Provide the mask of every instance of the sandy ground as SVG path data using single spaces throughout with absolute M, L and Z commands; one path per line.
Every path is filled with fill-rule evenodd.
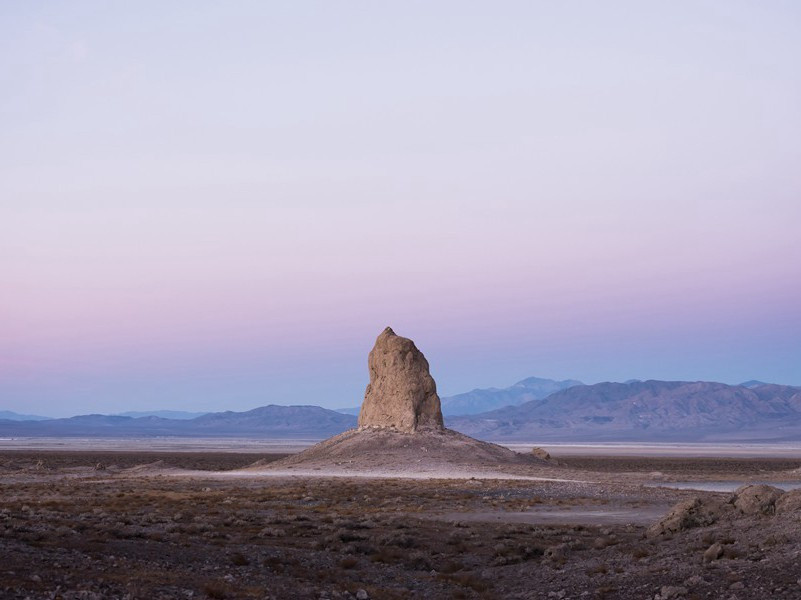
M 513 476 L 487 471 L 471 475 L 423 472 L 359 474 L 296 470 L 273 471 L 266 477 L 265 466 L 287 455 L 238 452 L 49 451 L 16 449 L 0 452 L 0 598 L 312 598 L 522 598 L 625 598 L 629 599 L 706 598 L 801 598 L 797 563 L 801 555 L 801 516 L 747 517 L 656 538 L 646 537 L 646 528 L 677 502 L 698 495 L 726 500 L 728 495 L 650 486 L 686 481 L 801 481 L 801 458 L 677 458 L 562 456 L 545 473 Z M 722 554 L 710 562 L 703 555 L 717 542 Z

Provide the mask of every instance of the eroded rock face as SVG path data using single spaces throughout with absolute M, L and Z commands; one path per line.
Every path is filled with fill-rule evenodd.
M 429 372 L 429 365 L 423 354 L 418 350 L 412 340 L 396 335 L 388 326 L 378 337 L 368 359 L 370 378 L 358 419 L 359 428 L 388 428 L 403 432 L 412 433 L 421 430 L 442 430 L 444 427 L 439 398 L 436 391 L 436 385 Z

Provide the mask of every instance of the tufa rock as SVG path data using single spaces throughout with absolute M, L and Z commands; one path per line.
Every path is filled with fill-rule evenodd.
M 411 340 L 397 335 L 388 326 L 378 337 L 368 359 L 370 378 L 358 419 L 358 428 L 387 428 L 402 432 L 413 433 L 422 430 L 444 430 L 440 403 L 435 383 L 429 372 L 429 363 Z

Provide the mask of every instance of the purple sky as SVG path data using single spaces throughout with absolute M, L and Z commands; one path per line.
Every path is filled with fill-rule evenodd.
M 705 379 L 734 383 L 754 378 L 801 386 L 801 9 L 796 2 L 457 2 L 113 3 L 26 3 L 0 6 L 0 409 L 51 415 L 150 409 L 240 410 L 270 403 L 358 406 L 367 380 L 366 355 L 384 325 L 414 339 L 429 359 L 442 395 L 488 386 L 504 387 L 530 375 L 596 381 L 636 378 Z

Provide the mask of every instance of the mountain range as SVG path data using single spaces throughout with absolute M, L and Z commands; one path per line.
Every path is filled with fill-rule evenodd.
M 116 414 L 118 416 L 133 417 L 135 418 L 153 416 L 168 419 L 180 419 L 178 420 L 192 419 L 209 413 L 203 412 L 193 412 L 169 410 L 156 410 L 154 411 L 130 411 Z
M 21 414 L 11 411 L 4 410 L 0 410 L 0 420 L 21 421 L 38 421 L 47 420 L 50 418 L 45 416 Z
M 712 442 L 801 440 L 801 388 L 750 381 L 737 386 L 711 382 L 649 381 L 630 380 L 626 382 L 586 385 L 574 380 L 557 381 L 531 377 L 506 388 L 482 389 L 444 398 L 442 403 L 448 427 L 480 439 L 500 441 L 677 441 Z M 22 415 L 0 413 L 0 436 L 35 437 L 129 437 L 133 436 L 242 437 L 285 439 L 322 439 L 354 427 L 357 416 L 314 406 L 283 406 L 269 405 L 242 412 L 229 411 L 203 414 L 178 413 L 176 418 L 165 418 L 149 412 L 144 416 L 106 415 L 85 415 L 59 419 L 32 418 L 21 420 Z
M 575 386 L 554 393 L 545 398 L 472 416 L 454 417 L 448 420 L 449 426 L 468 435 L 490 440 L 680 441 L 752 441 L 801 439 L 801 388 L 768 384 L 734 386 L 710 382 L 657 381 L 650 380 Z
M 508 406 L 517 406 L 533 400 L 543 399 L 554 393 L 571 387 L 583 385 L 581 381 L 573 380 L 558 381 L 535 377 L 530 377 L 516 383 L 510 387 L 500 389 L 498 388 L 476 389 L 469 392 L 442 398 L 441 403 L 444 416 L 474 415 Z
M 170 419 L 154 416 L 136 417 L 94 414 L 40 421 L 22 421 L 0 420 L 0 436 L 45 437 L 123 437 L 142 436 L 215 437 L 249 437 L 283 439 L 319 439 L 340 433 L 356 425 L 356 418 L 316 406 L 285 406 L 269 405 L 242 412 L 227 411 L 216 413 L 210 413 L 191 419 Z

